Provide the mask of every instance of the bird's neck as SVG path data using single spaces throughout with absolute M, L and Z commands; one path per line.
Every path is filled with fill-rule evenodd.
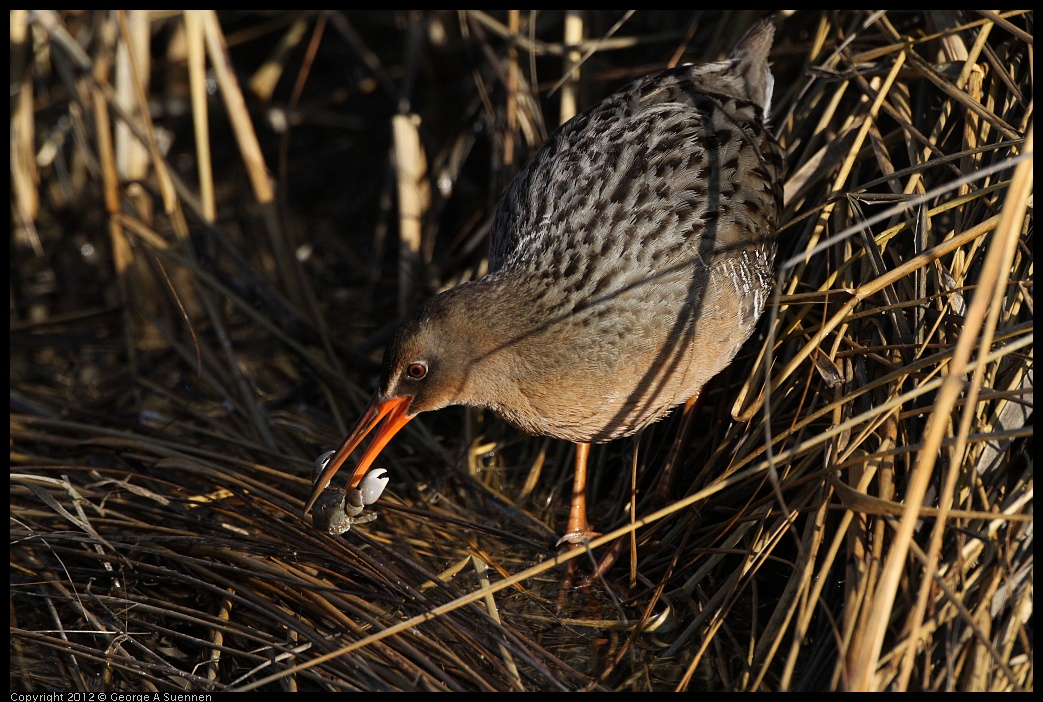
M 521 389 L 526 387 L 530 391 L 541 384 L 541 377 L 553 377 L 555 365 L 566 340 L 553 319 L 554 311 L 542 309 L 540 292 L 526 280 L 497 272 L 442 293 L 439 302 L 445 322 L 452 328 L 464 354 L 479 372 L 467 373 L 468 379 L 480 378 L 481 382 L 467 382 L 461 396 L 462 404 L 490 407 L 506 415 L 508 407 L 524 407 L 528 402 Z

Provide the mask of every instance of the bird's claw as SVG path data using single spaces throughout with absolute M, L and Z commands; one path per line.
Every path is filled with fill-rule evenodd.
M 562 536 L 555 545 L 559 549 L 567 550 L 575 546 L 579 546 L 602 534 L 587 528 L 585 529 L 579 529 L 571 530 Z
M 381 496 L 389 480 L 386 469 L 378 468 L 367 473 L 356 488 L 349 490 L 327 486 L 316 501 L 313 508 L 313 525 L 334 535 L 339 535 L 349 530 L 352 525 L 367 523 L 376 519 L 376 514 L 372 512 L 363 513 L 366 506 L 374 504 Z M 312 476 L 317 477 L 333 455 L 334 451 L 329 451 L 316 459 Z

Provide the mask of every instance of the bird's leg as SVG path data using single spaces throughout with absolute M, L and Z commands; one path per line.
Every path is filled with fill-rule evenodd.
M 576 442 L 574 481 L 566 534 L 558 542 L 559 546 L 564 543 L 569 543 L 575 545 L 582 543 L 584 539 L 596 536 L 597 532 L 591 530 L 586 518 L 586 502 L 585 493 L 587 466 L 590 448 L 590 444 L 585 442 Z
M 654 511 L 658 507 L 664 505 L 672 499 L 684 452 L 690 441 L 695 422 L 695 408 L 701 395 L 698 391 L 685 403 L 678 432 L 673 442 L 656 488 L 651 498 L 651 505 L 646 511 Z M 619 558 L 625 542 L 621 539 L 614 542 L 601 558 L 593 574 L 584 581 L 583 585 L 588 585 L 598 578 L 603 577 Z
M 683 458 L 682 454 L 690 442 L 696 415 L 695 409 L 702 391 L 697 391 L 686 403 L 683 410 L 679 429 L 672 445 L 655 491 L 652 497 L 652 506 L 663 505 L 672 499 Z

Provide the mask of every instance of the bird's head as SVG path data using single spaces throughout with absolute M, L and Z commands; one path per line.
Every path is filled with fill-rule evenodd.
M 305 515 L 352 452 L 371 432 L 375 436 L 357 465 L 347 487 L 352 489 L 360 482 L 379 453 L 395 434 L 417 414 L 456 404 L 487 404 L 479 398 L 495 397 L 500 379 L 496 369 L 499 352 L 480 340 L 488 337 L 476 321 L 470 295 L 458 291 L 468 291 L 468 286 L 461 286 L 431 300 L 409 319 L 399 326 L 385 351 L 379 387 L 357 423 L 329 461 L 313 486 L 313 491 L 304 508 Z

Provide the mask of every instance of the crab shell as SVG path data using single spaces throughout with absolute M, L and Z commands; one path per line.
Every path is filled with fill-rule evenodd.
M 356 489 L 346 491 L 342 488 L 326 487 L 314 505 L 313 514 L 313 525 L 334 535 L 339 535 L 349 530 L 352 525 L 366 523 L 375 519 L 377 514 L 371 513 L 363 514 L 365 506 L 374 504 L 381 496 L 389 480 L 386 469 L 378 468 L 367 473 Z M 330 451 L 319 457 L 315 462 L 314 476 L 320 474 L 334 452 Z

